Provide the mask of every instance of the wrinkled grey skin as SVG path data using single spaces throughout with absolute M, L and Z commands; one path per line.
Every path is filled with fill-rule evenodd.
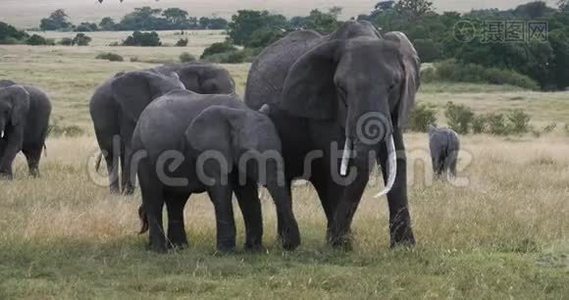
M 324 158 L 313 160 L 311 173 L 308 179 L 316 189 L 328 220 L 327 237 L 332 246 L 350 248 L 350 228 L 353 217 L 368 181 L 371 168 L 367 158 L 375 152 L 377 156 L 377 163 L 381 164 L 385 182 L 388 174 L 387 165 L 388 157 L 387 140 L 381 140 L 377 144 L 367 145 L 358 138 L 358 120 L 367 113 L 381 113 L 389 120 L 386 127 L 387 137 L 392 133 L 397 155 L 397 167 L 394 186 L 387 195 L 389 205 L 391 246 L 415 244 L 408 207 L 405 150 L 402 131 L 408 120 L 419 84 L 420 61 L 414 47 L 402 33 L 387 33 L 382 37 L 369 22 L 348 21 L 334 33 L 324 36 L 312 31 L 293 32 L 265 49 L 251 66 L 246 92 L 246 104 L 256 110 L 264 104 L 271 104 L 271 118 L 276 126 L 282 141 L 288 184 L 294 179 L 303 176 L 303 158 L 313 150 L 324 150 Z M 340 160 L 335 157 L 334 163 L 329 149 L 334 142 L 342 149 L 347 137 L 351 138 L 357 157 L 350 159 L 350 170 L 358 172 L 354 181 L 344 183 L 338 180 Z
M 445 172 L 448 176 L 448 178 L 452 178 L 456 177 L 456 170 L 460 145 L 459 137 L 457 133 L 451 129 L 447 128 L 437 128 L 433 126 L 429 126 L 429 143 L 432 161 L 433 170 L 436 177 L 440 178 Z
M 130 165 L 131 148 L 130 143 L 136 123 L 140 114 L 151 101 L 173 90 L 185 88 L 176 74 L 172 73 L 165 75 L 148 71 L 137 71 L 125 73 L 119 73 L 107 81 L 96 90 L 90 101 L 90 112 L 99 146 L 106 162 L 112 194 L 121 191 L 126 194 L 132 194 L 134 190 L 134 184 L 131 178 Z M 120 187 L 118 173 L 120 160 L 121 175 L 122 175 Z
M 260 249 L 262 245 L 262 219 L 257 187 L 257 183 L 265 185 L 271 194 L 276 205 L 279 222 L 283 224 L 280 234 L 285 249 L 295 249 L 300 243 L 299 229 L 293 214 L 289 190 L 278 184 L 278 175 L 285 176 L 275 161 L 270 161 L 265 165 L 266 176 L 259 176 L 256 160 L 240 169 L 238 163 L 240 156 L 249 151 L 273 151 L 280 152 L 281 144 L 273 124 L 265 114 L 248 109 L 235 95 L 205 95 L 179 90 L 167 94 L 157 99 L 148 106 L 141 115 L 135 130 L 132 142 L 136 157 L 143 152 L 147 155 L 138 162 L 138 176 L 142 192 L 143 202 L 139 214 L 143 222 L 141 233 L 148 229 L 151 250 L 163 252 L 169 247 L 186 247 L 188 243 L 184 226 L 183 208 L 191 194 L 207 192 L 214 205 L 217 224 L 217 248 L 221 251 L 233 251 L 235 247 L 235 227 L 232 206 L 232 192 L 235 192 L 245 220 L 247 249 Z M 205 162 L 203 169 L 207 177 L 216 179 L 214 185 L 202 181 L 196 168 L 199 156 L 206 151 L 215 151 L 228 163 L 229 169 L 222 168 L 219 163 L 211 160 Z M 184 155 L 184 162 L 176 168 L 172 169 L 169 163 L 163 165 L 159 163 L 161 154 L 172 149 Z M 164 173 L 170 177 L 188 179 L 184 185 L 179 186 L 162 179 Z M 162 210 L 165 203 L 168 211 L 168 231 L 163 230 L 162 217 Z M 238 181 L 239 173 L 246 176 L 246 182 Z M 226 183 L 221 179 L 228 175 Z
M 126 73 L 119 73 L 98 88 L 91 99 L 90 109 L 100 147 L 104 154 L 109 172 L 110 189 L 113 194 L 121 191 L 126 194 L 132 194 L 134 187 L 130 172 L 129 161 L 125 159 L 129 154 L 125 152 L 128 148 L 132 135 L 132 131 L 141 112 L 152 100 L 173 89 L 180 88 L 179 79 L 186 89 L 205 94 L 229 94 L 234 92 L 234 82 L 228 71 L 215 65 L 200 63 L 185 64 L 160 66 L 146 71 Z M 132 77 L 137 74 L 145 76 L 138 76 L 139 80 L 135 82 L 133 78 L 129 85 L 122 85 L 120 81 L 126 81 L 125 76 Z M 120 143 L 113 152 L 113 136 L 120 136 Z M 118 166 L 120 161 L 122 178 L 119 185 Z M 127 108 L 129 114 L 123 114 L 122 108 Z M 116 81 L 117 90 L 113 90 L 113 85 Z M 173 79 L 173 74 L 177 74 L 177 79 Z M 145 82 L 153 83 L 146 86 Z
M 3 132 L 4 136 L 0 138 L 0 178 L 9 179 L 13 179 L 12 166 L 13 160 L 21 150 L 27 159 L 30 175 L 36 177 L 40 175 L 38 168 L 48 131 L 49 119 L 51 112 L 51 104 L 47 95 L 42 91 L 37 88 L 26 85 L 16 85 L 13 81 L 3 80 L 0 83 L 0 133 Z

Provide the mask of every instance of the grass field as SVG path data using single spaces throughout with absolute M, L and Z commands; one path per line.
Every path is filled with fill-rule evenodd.
M 103 46 L 123 36 L 116 33 L 97 33 L 92 47 L 48 47 L 0 46 L 0 79 L 8 78 L 42 87 L 51 95 L 54 105 L 53 119 L 63 126 L 78 126 L 86 132 L 83 136 L 49 138 L 48 154 L 41 163 L 42 178 L 28 179 L 22 158 L 18 158 L 15 182 L 0 182 L 0 299 L 24 298 L 31 299 L 108 298 L 112 299 L 169 298 L 318 298 L 394 298 L 569 299 L 569 137 L 560 125 L 554 133 L 538 138 L 530 136 L 516 137 L 464 136 L 460 167 L 460 187 L 431 181 L 426 135 L 413 133 L 406 136 L 410 163 L 410 194 L 412 214 L 418 245 L 413 249 L 389 250 L 386 200 L 371 197 L 378 188 L 372 184 L 363 198 L 354 221 L 355 246 L 352 252 L 334 251 L 324 244 L 325 217 L 312 187 L 295 187 L 294 205 L 304 244 L 291 254 L 280 249 L 275 237 L 275 213 L 269 198 L 263 193 L 266 253 L 223 255 L 215 254 L 215 224 L 212 205 L 205 196 L 194 196 L 186 209 L 187 229 L 191 245 L 189 249 L 159 256 L 144 250 L 146 236 L 137 236 L 138 223 L 136 212 L 141 196 L 126 197 L 110 196 L 100 175 L 93 178 L 93 156 L 98 153 L 88 114 L 88 101 L 95 87 L 117 71 L 149 68 L 155 64 L 128 61 L 135 56 L 144 61 L 175 60 L 183 50 L 198 56 L 210 42 L 224 39 L 218 32 L 191 33 L 189 47 L 131 48 Z M 447 101 L 467 104 L 478 112 L 501 111 L 520 107 L 530 113 L 535 127 L 555 122 L 561 125 L 569 122 L 569 94 L 529 92 L 508 87 L 440 83 L 423 86 L 417 100 L 442 108 Z M 249 65 L 225 65 L 235 77 L 242 94 Z M 113 63 L 94 59 L 97 53 L 109 51 L 125 56 L 125 62 Z M 239 244 L 243 242 L 242 217 L 237 213 Z M 166 40 L 176 40 L 172 33 L 166 33 Z

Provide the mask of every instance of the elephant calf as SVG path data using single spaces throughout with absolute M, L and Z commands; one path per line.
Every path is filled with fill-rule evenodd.
M 433 169 L 436 176 L 439 177 L 446 171 L 448 177 L 456 177 L 456 169 L 459 150 L 460 152 L 460 143 L 458 134 L 450 128 L 437 128 L 433 126 L 429 126 L 429 140 Z
M 7 179 L 13 179 L 12 168 L 12 164 L 17 154 L 22 151 L 27 159 L 30 175 L 35 177 L 39 176 L 39 172 L 38 167 L 48 131 L 49 119 L 51 112 L 51 104 L 47 95 L 42 91 L 34 87 L 25 85 L 18 85 L 11 81 L 5 80 L 0 81 L 0 178 Z
M 149 229 L 150 249 L 163 253 L 168 246 L 184 247 L 188 244 L 184 227 L 183 209 L 191 194 L 207 192 L 214 205 L 217 224 L 217 248 L 221 251 L 234 251 L 236 233 L 232 205 L 232 193 L 235 193 L 244 216 L 246 231 L 246 249 L 257 249 L 262 247 L 262 219 L 257 187 L 258 182 L 266 186 L 276 204 L 280 235 L 285 249 L 295 249 L 300 243 L 299 229 L 292 211 L 290 188 L 284 184 L 284 167 L 280 156 L 281 142 L 273 124 L 265 114 L 249 109 L 234 95 L 204 95 L 185 90 L 176 90 L 153 101 L 141 114 L 132 139 L 134 158 L 138 160 L 138 176 L 144 204 L 139 211 L 143 225 L 142 233 Z M 162 210 L 165 203 L 168 211 L 168 227 L 166 236 L 162 222 Z

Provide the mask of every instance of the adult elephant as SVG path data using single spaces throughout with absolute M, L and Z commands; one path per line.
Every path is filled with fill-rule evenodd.
M 313 31 L 300 31 L 292 33 L 271 45 L 261 53 L 251 67 L 246 92 L 246 104 L 254 110 L 268 103 L 271 108 L 271 117 L 280 133 L 289 185 L 294 178 L 303 177 L 311 182 L 317 191 L 328 220 L 327 240 L 335 247 L 350 247 L 350 228 L 354 214 L 368 182 L 371 169 L 374 163 L 369 161 L 370 156 L 381 165 L 386 189 L 377 196 L 387 195 L 389 205 L 391 246 L 402 245 L 411 245 L 415 243 L 408 206 L 405 150 L 402 132 L 414 104 L 415 94 L 419 86 L 420 62 L 416 51 L 406 36 L 399 32 L 386 33 L 383 38 L 369 22 L 348 21 L 332 34 L 323 36 Z M 336 155 L 340 150 L 344 154 Z
M 130 143 L 133 129 L 142 110 L 154 99 L 174 89 L 183 88 L 204 94 L 228 94 L 234 92 L 234 82 L 227 70 L 214 65 L 202 63 L 188 63 L 190 64 L 169 65 L 160 66 L 146 71 L 123 73 L 119 73 L 98 87 L 91 99 L 90 110 L 100 148 L 106 161 L 109 177 L 111 193 L 133 194 L 134 186 L 130 165 Z M 119 161 L 122 176 L 119 185 Z
M 235 192 L 244 217 L 246 229 L 246 249 L 261 249 L 262 231 L 261 207 L 258 200 L 257 183 L 265 185 L 272 196 L 276 206 L 279 221 L 282 225 L 280 235 L 285 249 L 294 249 L 300 244 L 299 229 L 292 211 L 290 193 L 282 183 L 284 174 L 280 153 L 281 143 L 275 128 L 270 119 L 264 114 L 249 109 L 234 95 L 205 95 L 179 90 L 168 93 L 151 103 L 142 113 L 136 127 L 133 138 L 135 157 L 139 158 L 138 171 L 143 201 L 143 205 L 139 211 L 144 226 L 142 232 L 149 228 L 150 246 L 153 251 L 164 252 L 167 246 L 186 247 L 187 241 L 184 225 L 183 209 L 191 194 L 207 192 L 214 204 L 217 223 L 217 248 L 221 251 L 232 251 L 235 247 L 235 228 L 232 205 L 232 192 Z M 163 230 L 162 211 L 164 203 L 168 212 L 168 231 Z
M 28 85 L 17 85 L 13 81 L 3 80 L 0 83 L 0 178 L 13 179 L 12 168 L 12 164 L 18 152 L 22 151 L 27 159 L 30 176 L 39 177 L 39 164 L 42 152 L 48 132 L 49 120 L 51 112 L 51 103 L 47 95 L 39 89 Z
M 135 190 L 131 179 L 130 162 L 131 151 L 130 143 L 139 115 L 150 102 L 172 90 L 185 88 L 175 73 L 166 75 L 149 71 L 136 71 L 125 73 L 119 73 L 107 81 L 96 90 L 90 101 L 90 112 L 99 146 L 106 163 L 109 174 L 110 187 L 111 193 L 119 193 L 122 185 L 122 192 L 129 195 Z M 119 161 L 122 173 L 121 184 L 119 186 Z

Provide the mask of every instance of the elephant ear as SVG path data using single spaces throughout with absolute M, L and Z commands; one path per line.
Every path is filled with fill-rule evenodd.
M 301 57 L 293 64 L 288 73 L 283 87 L 282 98 L 280 104 L 281 108 L 294 115 L 307 118 L 322 120 L 332 119 L 336 116 L 337 102 L 337 91 L 334 81 L 334 77 L 340 54 L 342 44 L 344 43 L 340 40 L 331 40 L 315 47 Z
M 400 62 L 404 71 L 404 81 L 402 85 L 401 98 L 399 102 L 398 113 L 398 127 L 402 129 L 406 127 L 415 104 L 415 97 L 420 85 L 420 60 L 417 52 L 412 44 L 405 34 L 401 32 L 390 32 L 384 35 L 385 40 L 390 40 L 394 42 L 398 45 L 400 57 Z
M 211 106 L 198 115 L 192 122 L 186 131 L 185 135 L 186 143 L 192 149 L 202 154 L 207 151 L 212 151 L 205 154 L 214 159 L 223 159 L 229 173 L 237 159 L 238 148 L 237 144 L 238 140 L 237 136 L 238 124 L 242 123 L 245 116 L 242 110 L 229 108 L 222 106 Z
M 7 88 L 11 94 L 12 104 L 11 117 L 10 115 L 12 125 L 15 126 L 22 124 L 25 122 L 29 110 L 30 104 L 30 94 L 26 89 L 18 85 L 14 85 Z
M 112 83 L 112 92 L 115 99 L 120 106 L 123 113 L 131 120 L 136 121 L 144 109 L 152 100 L 160 95 L 160 92 L 155 85 L 150 83 L 153 80 L 157 80 L 160 75 L 149 72 L 130 72 L 117 76 Z

